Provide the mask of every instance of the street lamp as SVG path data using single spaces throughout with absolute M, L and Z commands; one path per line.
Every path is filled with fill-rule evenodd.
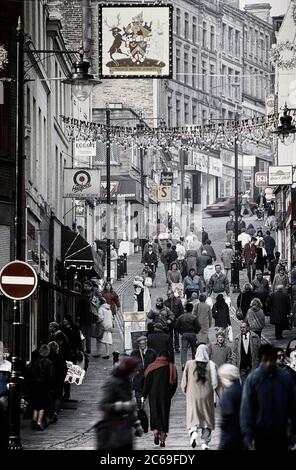
M 72 51 L 38 50 L 25 48 L 25 35 L 20 17 L 19 17 L 16 31 L 17 59 L 17 74 L 16 83 L 17 87 L 16 100 L 17 117 L 16 130 L 16 158 L 15 162 L 16 170 L 15 222 L 15 260 L 26 261 L 26 234 L 25 230 L 26 208 L 25 175 L 24 134 L 24 86 L 27 81 L 24 60 L 24 54 L 52 53 L 61 54 L 77 53 L 77 51 Z M 9 429 L 9 449 L 14 450 L 22 450 L 20 431 L 21 372 L 20 346 L 21 314 L 20 302 L 14 304 L 12 369 L 9 387 L 8 407 Z M 64 83 L 69 83 L 73 85 L 73 91 L 78 99 L 84 101 L 89 95 L 93 86 L 101 82 L 94 79 L 93 75 L 88 73 L 89 64 L 83 60 L 83 50 L 79 50 L 80 60 L 73 64 L 73 71 L 69 77 Z
M 142 119 L 140 117 L 140 121 L 137 125 L 137 135 L 139 144 L 140 156 L 140 166 L 141 188 L 141 196 L 142 212 L 140 228 L 145 237 L 146 235 L 146 229 L 145 204 L 145 200 L 144 196 L 145 192 L 145 185 L 144 166 L 144 162 L 145 152 L 144 143 L 143 132 L 146 126 Z M 142 239 L 141 246 L 143 252 L 145 240 Z
M 280 117 L 280 121 L 281 123 L 273 133 L 277 135 L 282 143 L 286 145 L 292 144 L 295 140 L 296 128 L 296 126 L 292 124 L 293 117 L 290 115 L 291 111 L 295 111 L 295 109 L 290 109 L 287 107 L 287 103 L 285 103 L 284 112 L 283 116 Z

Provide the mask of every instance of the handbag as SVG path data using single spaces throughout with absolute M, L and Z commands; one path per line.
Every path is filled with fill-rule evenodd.
M 140 408 L 138 410 L 138 420 L 140 421 L 142 428 L 145 434 L 146 433 L 148 432 L 148 417 L 144 409 L 143 404 L 142 404 Z
M 102 322 L 96 322 L 91 325 L 91 337 L 99 339 L 102 339 L 103 335 L 105 331 L 104 327 Z
M 112 418 L 109 418 L 98 422 L 95 426 L 96 437 L 97 445 L 97 450 L 113 450 L 120 449 L 123 447 L 132 447 L 133 439 L 132 429 L 132 425 L 131 421 L 129 417 L 116 417 Z
M 240 321 L 244 320 L 244 318 L 242 310 L 242 292 L 241 295 L 240 304 L 236 312 L 236 318 Z

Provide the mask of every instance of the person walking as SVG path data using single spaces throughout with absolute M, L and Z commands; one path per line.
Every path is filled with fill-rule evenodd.
M 189 274 L 191 270 L 192 269 L 196 270 L 197 266 L 198 252 L 195 248 L 194 250 L 194 246 L 193 242 L 189 242 L 188 248 L 185 257 L 185 259 L 187 263 L 187 267 Z
M 254 297 L 256 297 L 260 299 L 263 307 L 264 312 L 266 312 L 266 304 L 269 294 L 270 291 L 269 284 L 268 280 L 264 278 L 262 273 L 258 273 L 255 280 L 252 282 L 253 292 Z
M 169 270 L 167 274 L 167 281 L 169 285 L 169 287 L 174 287 L 171 285 L 175 284 L 182 283 L 182 276 L 177 263 L 178 262 L 172 262 Z
M 151 363 L 155 361 L 157 354 L 155 351 L 147 346 L 147 336 L 142 336 L 137 339 L 137 348 L 131 352 L 130 356 L 134 358 L 138 361 L 138 369 L 136 374 L 133 379 L 132 387 L 135 392 L 135 396 L 137 403 L 139 409 L 141 409 L 141 400 L 143 389 L 145 377 L 144 378 L 144 373 L 147 368 Z
M 82 345 L 79 326 L 77 323 L 75 323 L 72 316 L 68 314 L 66 314 L 63 321 L 63 325 L 60 330 L 64 333 L 68 340 L 70 346 L 71 352 L 71 361 L 76 364 L 77 358 L 77 354 L 83 350 Z
M 85 338 L 85 354 L 91 354 L 91 326 L 94 321 L 94 317 L 92 311 L 92 307 L 91 302 L 93 295 L 93 287 L 90 281 L 88 281 L 83 283 L 83 287 L 80 295 L 77 301 L 76 312 L 76 319 L 78 322 L 81 330 Z
M 249 450 L 261 450 L 269 452 L 272 448 L 279 452 L 288 450 L 288 439 L 287 430 L 290 425 L 294 437 L 296 433 L 296 395 L 292 380 L 289 374 L 276 366 L 276 350 L 271 344 L 266 344 L 261 346 L 258 352 L 260 363 L 259 367 L 250 374 L 245 383 L 242 396 L 240 415 L 241 431 L 243 436 L 245 447 Z
M 221 329 L 226 330 L 231 324 L 230 316 L 229 312 L 229 308 L 227 304 L 224 299 L 223 294 L 218 294 L 216 298 L 216 301 L 212 309 L 212 316 L 215 320 L 215 327 Z
M 165 351 L 167 351 L 171 353 L 171 343 L 169 334 L 167 334 L 164 330 L 163 332 L 163 327 L 161 323 L 151 323 L 147 325 L 147 329 L 151 329 L 152 325 L 154 330 L 146 334 L 148 339 L 147 345 L 149 349 L 153 349 L 156 352 L 157 356 L 160 352 Z
M 262 304 L 259 298 L 255 298 L 251 301 L 250 308 L 248 311 L 245 319 L 248 323 L 251 331 L 255 332 L 261 339 L 261 334 L 263 329 L 265 325 L 265 316 L 264 312 L 262 308 Z
M 208 450 L 211 439 L 211 434 L 215 427 L 214 396 L 214 392 L 218 386 L 218 380 L 216 366 L 209 358 L 208 349 L 206 345 L 200 344 L 197 349 L 196 355 L 194 360 L 187 361 L 183 374 L 181 384 L 181 388 L 186 397 L 186 417 L 187 427 L 189 431 L 190 439 L 190 445 L 195 448 L 198 435 L 198 429 L 202 430 L 201 438 L 202 440 L 201 450 Z
M 175 329 L 181 334 L 181 361 L 182 369 L 183 371 L 187 360 L 187 352 L 189 346 L 192 352 L 192 358 L 194 358 L 196 351 L 197 344 L 196 343 L 196 336 L 201 328 L 198 320 L 196 316 L 192 314 L 193 307 L 191 303 L 187 303 L 185 307 L 185 313 L 179 317 L 175 325 Z
M 206 250 L 203 250 L 201 255 L 197 258 L 197 275 L 201 277 L 203 277 L 204 273 L 204 270 L 209 263 L 212 263 L 212 258 L 208 255 Z
M 247 233 L 245 228 L 243 228 L 242 227 L 241 232 L 238 236 L 238 241 L 241 242 L 242 249 L 244 249 L 245 245 L 251 241 L 251 236 Z
M 293 306 L 295 304 L 296 300 L 296 261 L 293 261 L 292 263 L 292 267 L 290 275 L 291 279 L 291 294 Z
M 252 237 L 254 237 L 256 233 L 256 229 L 254 228 L 253 224 L 250 223 L 247 228 L 246 231 L 246 233 L 250 235 Z
M 163 263 L 165 271 L 165 275 L 167 278 L 167 274 L 169 267 L 169 254 L 171 251 L 171 243 L 168 242 L 166 246 L 167 247 L 163 249 L 160 256 L 160 261 Z
M 150 421 L 151 429 L 154 435 L 154 441 L 155 445 L 160 444 L 160 447 L 165 447 L 165 443 L 169 430 L 169 421 L 171 402 L 177 388 L 177 373 L 176 366 L 169 362 L 169 356 L 167 351 L 162 351 L 153 363 L 149 365 L 145 372 L 145 379 L 143 391 L 143 398 L 145 399 L 149 397 Z
M 208 284 L 213 274 L 215 274 L 216 271 L 215 266 L 212 260 L 210 258 L 207 262 L 207 266 L 204 268 L 203 277 L 206 288 L 208 288 Z
M 226 242 L 225 244 L 225 248 L 222 250 L 221 255 L 221 260 L 223 264 L 224 271 L 226 275 L 226 276 L 228 280 L 229 273 L 231 270 L 231 266 L 234 256 L 234 252 L 229 242 Z
M 250 372 L 258 366 L 258 351 L 261 343 L 258 335 L 250 330 L 249 325 L 246 321 L 243 321 L 240 326 L 240 334 L 234 339 L 233 358 L 233 363 L 239 370 L 242 383 L 243 384 Z
M 249 199 L 249 195 L 247 191 L 245 194 L 242 194 L 241 199 L 241 207 L 240 216 L 241 214 L 242 218 L 247 210 L 247 215 L 251 216 L 253 215 L 251 210 L 250 208 Z
M 220 402 L 220 414 L 221 418 L 220 423 L 220 431 L 221 429 L 220 440 L 218 450 L 243 450 L 243 440 L 240 427 L 240 411 L 242 395 L 242 387 L 240 381 L 239 369 L 235 366 L 227 363 L 222 365 L 218 370 L 218 375 L 221 384 L 224 390 Z
M 54 370 L 54 378 L 52 382 L 52 389 L 50 393 L 50 418 L 52 423 L 56 423 L 58 418 L 58 412 L 60 411 L 62 399 L 64 382 L 67 374 L 67 366 L 65 361 L 59 354 L 59 344 L 53 341 L 48 344 L 49 352 L 48 359 L 52 362 Z
M 226 238 L 228 243 L 232 244 L 232 240 L 234 235 L 235 227 L 235 223 L 233 215 L 230 215 L 229 219 L 226 224 Z
M 274 292 L 276 291 L 278 286 L 282 286 L 286 293 L 288 293 L 290 285 L 289 277 L 287 273 L 286 272 L 284 267 L 280 267 L 277 274 L 276 273 L 272 284 L 272 292 Z
M 209 237 L 208 238 L 208 234 L 205 230 L 203 226 L 201 229 L 202 241 L 202 245 L 204 245 L 207 240 Z
M 243 291 L 238 295 L 237 302 L 237 308 L 241 310 L 242 319 L 245 319 L 248 310 L 249 310 L 251 302 L 254 298 L 254 294 L 252 289 L 252 285 L 248 283 L 246 283 L 243 287 Z
M 255 261 L 256 265 L 256 270 L 259 270 L 264 274 L 265 267 L 267 262 L 267 254 L 266 250 L 264 246 L 264 241 L 262 240 L 260 240 L 256 249 L 256 257 Z
M 268 230 L 267 229 L 266 234 L 263 238 L 265 244 L 265 248 L 267 253 L 267 257 L 269 264 L 274 258 L 274 251 L 276 244 L 274 238 L 270 235 L 270 231 Z
M 276 291 L 272 293 L 268 299 L 267 304 L 267 309 L 270 314 L 270 324 L 275 325 L 275 336 L 277 341 L 283 338 L 282 334 L 285 329 L 288 329 L 288 321 L 287 316 L 290 315 L 291 309 L 291 304 L 290 297 L 284 290 L 283 286 L 278 285 Z
M 256 245 L 256 238 L 252 237 L 250 242 L 246 244 L 243 250 L 243 256 L 247 269 L 247 273 L 248 279 L 250 283 L 255 277 L 256 270 L 256 266 L 255 262 L 257 254 Z M 251 276 L 251 270 L 252 272 L 252 279 Z
M 193 315 L 196 315 L 201 328 L 197 335 L 197 345 L 202 343 L 207 344 L 209 341 L 208 335 L 209 333 L 209 329 L 212 325 L 212 315 L 211 308 L 206 302 L 207 297 L 204 293 L 199 296 L 199 302 L 196 306 L 193 311 Z
M 208 283 L 208 295 L 213 297 L 215 300 L 218 295 L 219 294 L 223 294 L 224 296 L 228 296 L 230 291 L 229 285 L 229 281 L 225 274 L 224 275 L 221 271 L 221 265 L 216 263 L 215 268 L 215 274 L 212 275 Z
M 202 248 L 202 251 L 206 251 L 208 256 L 215 262 L 217 258 L 216 259 L 216 255 L 214 249 L 211 244 L 211 240 L 207 239 L 205 243 Z
M 98 408 L 103 412 L 103 421 L 98 422 L 96 427 L 97 433 L 97 450 L 101 450 L 125 452 L 133 449 L 133 435 L 141 436 L 143 431 L 137 416 L 136 407 L 136 403 L 133 399 L 132 382 L 138 368 L 138 362 L 134 357 L 124 356 L 119 359 L 119 361 L 111 371 L 111 374 L 101 388 L 102 393 Z
M 97 348 L 97 353 L 93 357 L 97 358 L 102 356 L 103 359 L 109 359 L 110 355 L 110 347 L 113 343 L 112 333 L 113 325 L 113 314 L 111 309 L 111 305 L 107 303 L 106 299 L 103 296 L 100 300 L 100 306 L 98 312 L 98 322 L 102 324 L 103 334 L 101 338 L 96 338 Z
M 174 291 L 170 290 L 168 292 L 168 297 L 164 304 L 173 314 L 174 316 L 173 330 L 174 332 L 174 348 L 176 353 L 180 353 L 180 349 L 179 334 L 175 327 L 176 322 L 181 315 L 184 314 L 184 309 L 182 301 L 177 291 L 173 292 Z
M 175 318 L 173 313 L 164 303 L 164 301 L 162 297 L 157 297 L 156 302 L 155 309 L 150 310 L 147 315 L 147 318 L 151 320 L 155 325 L 155 323 L 159 323 L 161 324 L 164 331 L 169 334 L 172 332 Z
M 245 230 L 246 228 L 246 224 L 241 215 L 239 215 L 238 218 L 238 233 L 241 234 L 244 228 Z
M 191 268 L 189 272 L 189 275 L 185 277 L 184 282 L 184 294 L 186 295 L 187 299 L 189 299 L 192 293 L 195 292 L 199 294 L 199 293 L 203 291 L 204 285 L 202 279 L 196 274 L 196 270 L 192 268 Z
M 155 242 L 152 236 L 151 237 L 150 235 L 149 240 L 144 246 L 143 250 L 141 263 L 144 263 L 144 261 L 143 261 L 147 252 L 149 251 L 150 247 L 152 247 L 152 250 L 155 254 L 158 259 L 159 252 L 159 248 L 158 243 Z
M 102 295 L 108 304 L 110 305 L 113 317 L 115 316 L 117 312 L 120 307 L 120 303 L 118 294 L 114 291 L 111 283 L 110 282 L 106 282 L 104 288 L 102 292 Z
M 208 347 L 210 361 L 211 359 L 216 365 L 218 369 L 221 366 L 226 363 L 228 364 L 232 364 L 232 351 L 230 347 L 225 344 L 226 339 L 225 334 L 223 330 L 216 332 L 216 343 L 211 343 Z
M 280 252 L 275 252 L 275 255 L 274 259 L 271 260 L 269 267 L 270 271 L 270 276 L 271 282 L 273 285 L 274 277 L 275 279 L 276 270 L 279 265 L 281 255 Z

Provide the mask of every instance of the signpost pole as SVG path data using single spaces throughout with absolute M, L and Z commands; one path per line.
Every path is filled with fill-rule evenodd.
M 107 278 L 107 282 L 111 282 L 111 242 L 110 238 L 111 234 L 110 231 L 111 225 L 110 221 L 111 215 L 111 151 L 110 144 L 111 146 L 110 139 L 110 110 L 107 106 L 106 111 L 106 121 L 107 133 L 106 138 L 107 136 L 106 149 L 106 194 L 107 192 L 106 209 L 107 209 L 106 214 L 107 245 L 106 250 L 107 248 L 106 258 Z

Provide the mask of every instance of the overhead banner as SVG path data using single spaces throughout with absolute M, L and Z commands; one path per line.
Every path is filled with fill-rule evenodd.
M 293 175 L 293 167 L 291 166 L 270 166 L 269 169 L 269 185 L 292 185 Z
M 109 5 L 99 5 L 99 55 L 100 59 L 99 74 L 103 78 L 170 78 L 172 74 L 172 19 L 173 5 L 148 5 L 143 3 L 129 3 L 115 2 Z
M 74 169 L 64 168 L 64 198 L 91 198 L 100 197 L 101 185 L 100 170 L 96 169 L 95 170 L 87 169 Z

